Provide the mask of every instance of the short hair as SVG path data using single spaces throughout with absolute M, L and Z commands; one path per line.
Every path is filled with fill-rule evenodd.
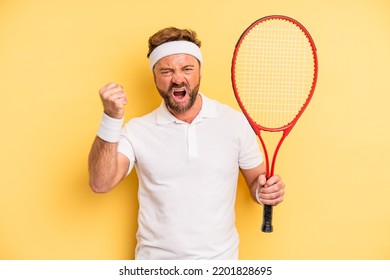
M 199 47 L 201 46 L 201 42 L 197 37 L 197 35 L 195 31 L 188 29 L 180 29 L 173 27 L 168 27 L 161 30 L 160 30 L 150 37 L 148 43 L 149 50 L 147 56 L 148 57 L 149 57 L 151 53 L 155 48 L 164 43 L 172 41 L 181 41 L 183 40 L 191 42 L 195 44 Z

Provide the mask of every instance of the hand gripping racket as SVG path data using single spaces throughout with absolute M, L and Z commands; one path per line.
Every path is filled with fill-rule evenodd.
M 318 68 L 316 49 L 313 39 L 303 25 L 291 18 L 284 16 L 267 16 L 252 23 L 243 33 L 236 44 L 232 61 L 231 75 L 233 88 L 238 104 L 260 140 L 264 152 L 266 168 L 266 177 L 269 178 L 274 175 L 275 163 L 277 155 L 281 145 L 304 111 L 311 99 L 316 85 Z M 272 132 L 281 132 L 281 136 L 273 154 L 271 165 L 265 143 L 260 134 L 261 131 Z M 262 232 L 272 232 L 272 205 L 264 205 Z

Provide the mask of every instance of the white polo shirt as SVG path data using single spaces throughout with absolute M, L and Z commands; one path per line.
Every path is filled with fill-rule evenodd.
M 129 172 L 135 164 L 139 180 L 139 205 L 136 259 L 238 259 L 238 236 L 235 225 L 235 215 L 234 208 L 239 168 L 248 169 L 258 166 L 262 161 L 255 135 L 242 113 L 202 95 L 202 110 L 191 124 L 176 119 L 167 109 L 164 102 L 154 111 L 142 117 L 130 120 L 123 129 L 117 150 L 127 156 L 131 162 Z

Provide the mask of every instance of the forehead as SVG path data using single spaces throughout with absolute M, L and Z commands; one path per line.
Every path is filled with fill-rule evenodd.
M 156 63 L 155 67 L 180 67 L 188 65 L 192 65 L 195 66 L 199 65 L 199 63 L 197 59 L 193 56 L 188 54 L 172 54 L 161 59 Z

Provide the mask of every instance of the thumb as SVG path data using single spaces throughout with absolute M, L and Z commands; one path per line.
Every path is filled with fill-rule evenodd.
M 260 174 L 258 178 L 258 182 L 260 186 L 264 186 L 266 184 L 267 180 L 265 174 Z

